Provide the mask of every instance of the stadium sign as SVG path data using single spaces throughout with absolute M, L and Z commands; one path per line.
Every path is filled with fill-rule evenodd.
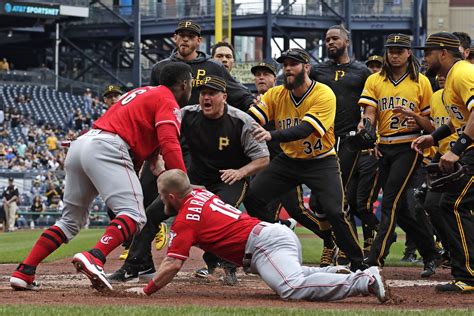
M 57 4 L 43 3 L 17 2 L 13 1 L 2 1 L 0 8 L 0 14 L 3 15 L 18 16 L 29 17 L 33 17 L 54 18 L 60 16 L 60 5 Z

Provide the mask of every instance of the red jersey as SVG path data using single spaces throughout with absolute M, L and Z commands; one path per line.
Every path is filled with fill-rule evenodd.
M 94 122 L 93 127 L 99 129 L 117 134 L 129 145 L 132 153 L 135 166 L 139 168 L 144 160 L 148 159 L 160 146 L 158 128 L 164 124 L 169 124 L 176 129 L 176 141 L 180 133 L 181 115 L 180 108 L 173 94 L 170 89 L 164 86 L 155 87 L 147 86 L 135 89 L 123 95 L 104 115 Z
M 186 260 L 189 256 L 189 251 L 192 246 L 197 246 L 222 258 L 239 266 L 242 266 L 242 262 L 245 252 L 245 248 L 249 235 L 254 227 L 261 221 L 256 218 L 251 217 L 221 200 L 218 196 L 204 189 L 194 189 L 186 198 L 171 228 L 171 237 L 167 255 L 177 259 Z

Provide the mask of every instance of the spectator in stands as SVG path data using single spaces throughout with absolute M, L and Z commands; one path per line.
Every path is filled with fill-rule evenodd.
M 0 141 L 2 141 L 4 139 L 8 138 L 9 134 L 9 132 L 7 128 L 6 123 L 2 123 L 1 125 L 0 123 Z
M 36 132 L 34 128 L 29 128 L 28 132 L 27 137 L 28 144 L 34 144 L 36 141 Z
M 75 130 L 80 131 L 83 129 L 83 118 L 82 113 L 80 108 L 77 108 L 73 118 Z
M 26 152 L 27 146 L 22 138 L 19 138 L 17 142 L 17 149 L 18 157 L 24 158 Z
M 8 128 L 10 123 L 11 115 L 11 108 L 8 106 L 7 106 L 4 112 L 4 119 L 5 127 Z
M 6 160 L 10 163 L 16 156 L 16 149 L 13 145 L 12 147 L 8 148 L 7 152 L 5 156 Z
M 32 220 L 35 221 L 43 214 L 40 214 L 46 210 L 46 208 L 44 204 L 40 195 L 35 195 L 33 201 L 32 206 L 31 204 L 30 212 L 35 213 L 37 213 L 37 215 L 32 215 Z
M 5 211 L 7 224 L 8 226 L 8 231 L 12 231 L 16 230 L 15 223 L 17 208 L 17 201 L 19 197 L 19 193 L 18 189 L 14 184 L 14 180 L 11 176 L 8 180 L 8 186 L 4 190 L 2 196 L 3 206 Z
M 47 198 L 47 204 L 50 208 L 53 203 L 53 199 L 55 196 L 59 196 L 59 192 L 57 191 L 55 186 L 53 182 L 48 180 L 47 188 L 48 186 L 48 188 L 45 194 L 46 200 Z
M 48 148 L 49 151 L 54 154 L 58 147 L 57 142 L 58 144 L 58 140 L 53 131 L 49 132 L 48 136 L 46 139 L 46 144 Z
M 92 127 L 92 119 L 90 114 L 88 113 L 86 113 L 84 119 L 83 118 L 83 123 L 84 129 L 88 129 L 91 125 Z
M 41 188 L 41 183 L 39 179 L 35 178 L 33 181 L 32 185 L 30 189 L 30 192 L 32 196 L 41 196 L 45 193 L 42 187 Z
M 0 62 L 0 71 L 7 71 L 7 73 L 10 69 L 10 67 L 9 63 L 6 58 L 3 58 Z
M 8 169 L 8 162 L 5 157 L 4 155 L 0 155 L 0 169 Z
M 90 89 L 88 88 L 87 88 L 84 93 L 83 96 L 83 100 L 84 110 L 85 112 L 89 112 L 91 110 L 92 102 L 92 93 Z

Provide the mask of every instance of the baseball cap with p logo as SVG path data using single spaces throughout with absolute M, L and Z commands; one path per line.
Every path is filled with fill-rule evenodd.
M 177 28 L 176 27 L 175 33 L 177 33 L 181 31 L 185 31 L 192 32 L 198 35 L 199 36 L 201 36 L 201 27 L 196 23 L 191 20 L 182 20 L 184 21 L 180 21 Z
M 283 63 L 283 62 L 285 58 L 289 58 L 299 62 L 302 63 L 306 64 L 310 62 L 310 57 L 308 53 L 304 50 L 299 48 L 291 48 L 286 51 L 282 52 L 281 56 L 275 60 L 279 63 Z
M 207 76 L 204 80 L 204 83 L 198 87 L 196 88 L 200 89 L 207 88 L 226 93 L 226 81 L 222 78 L 218 76 L 217 76 L 209 75 L 211 76 Z
M 276 76 L 276 69 L 274 65 L 265 62 L 261 62 L 251 68 L 251 72 L 255 75 L 258 70 L 265 70 L 271 73 Z
M 390 34 L 387 38 L 385 45 L 385 47 L 390 47 L 411 48 L 411 41 L 409 36 L 404 34 L 398 33 L 394 34 Z

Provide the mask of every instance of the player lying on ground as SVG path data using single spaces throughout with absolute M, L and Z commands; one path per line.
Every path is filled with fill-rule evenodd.
M 377 267 L 372 267 L 363 271 L 350 272 L 346 267 L 336 266 L 322 268 L 302 266 L 301 245 L 296 235 L 285 225 L 266 223 L 242 213 L 237 209 L 225 203 L 212 193 L 203 189 L 193 189 L 186 174 L 179 169 L 165 171 L 158 179 L 158 191 L 165 205 L 165 212 L 177 215 L 171 229 L 171 239 L 167 257 L 162 262 L 154 278 L 143 288 L 132 288 L 127 291 L 141 295 L 150 295 L 162 288 L 172 280 L 182 267 L 192 246 L 197 246 L 239 266 L 243 266 L 245 271 L 259 274 L 262 278 L 280 297 L 285 299 L 336 300 L 352 296 L 374 294 L 382 303 L 388 299 L 381 276 Z

